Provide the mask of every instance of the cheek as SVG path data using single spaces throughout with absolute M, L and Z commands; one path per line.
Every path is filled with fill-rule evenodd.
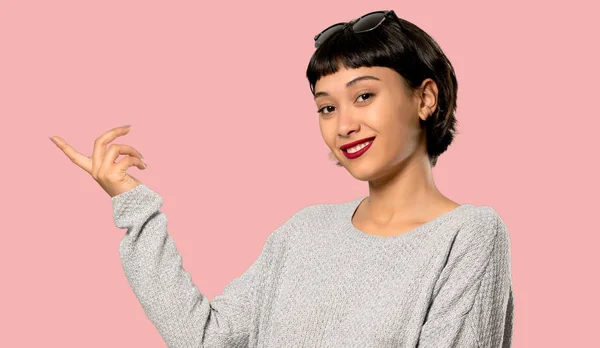
M 411 125 L 406 122 L 406 121 L 400 113 L 388 113 L 385 117 L 374 118 L 370 124 L 380 139 L 380 144 L 386 148 L 394 150 L 386 153 L 391 154 L 401 150 L 407 146 L 410 141 L 412 132 Z
M 401 131 L 404 126 L 403 125 L 400 118 L 397 113 L 392 113 L 388 110 L 383 110 L 379 112 L 375 110 L 369 114 L 365 121 L 365 125 L 380 135 L 393 138 Z
M 327 122 L 320 119 L 319 124 L 320 129 L 323 140 L 324 140 L 328 147 L 333 147 L 336 145 L 334 143 L 336 134 L 335 125 L 331 122 Z

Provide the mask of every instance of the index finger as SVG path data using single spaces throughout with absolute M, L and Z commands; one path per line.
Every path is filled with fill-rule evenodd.
M 85 156 L 77 151 L 71 146 L 68 144 L 61 138 L 57 136 L 51 137 L 52 141 L 53 140 L 58 148 L 61 149 L 70 160 L 81 168 L 91 174 L 92 168 L 92 163 L 90 158 Z
M 92 164 L 91 173 L 98 171 L 102 164 L 104 155 L 106 150 L 106 145 L 114 140 L 119 136 L 127 134 L 130 128 L 130 125 L 125 125 L 127 126 L 117 127 L 112 129 L 108 131 L 103 134 L 94 142 L 94 146 L 92 158 Z

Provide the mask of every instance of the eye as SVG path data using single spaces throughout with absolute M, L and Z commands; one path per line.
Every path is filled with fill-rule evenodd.
M 357 99 L 357 100 L 361 98 L 362 97 L 367 97 L 363 99 L 370 99 L 376 94 L 372 93 L 364 93 L 360 95 Z
M 335 111 L 330 109 L 334 109 L 335 107 L 328 105 L 330 106 L 325 106 L 318 110 L 317 112 L 320 114 L 325 114 Z M 325 112 L 326 109 L 329 112 Z

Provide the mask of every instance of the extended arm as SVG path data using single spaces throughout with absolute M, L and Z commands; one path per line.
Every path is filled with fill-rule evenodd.
M 127 228 L 127 233 L 123 236 L 119 249 L 124 271 L 130 285 L 150 321 L 155 325 L 168 347 L 247 347 L 249 336 L 255 322 L 253 317 L 256 293 L 263 282 L 262 278 L 271 256 L 278 230 L 270 235 L 259 257 L 244 274 L 232 281 L 221 294 L 210 303 L 200 292 L 193 282 L 191 276 L 182 266 L 182 259 L 171 236 L 167 233 L 167 216 L 159 210 L 163 202 L 161 196 L 144 185 L 142 185 L 120 195 L 113 197 L 113 215 L 116 227 Z

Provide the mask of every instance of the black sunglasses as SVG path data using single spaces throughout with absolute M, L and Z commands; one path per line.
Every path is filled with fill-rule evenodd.
M 397 16 L 393 10 L 389 10 L 385 11 L 377 11 L 366 14 L 349 22 L 342 22 L 332 25 L 325 29 L 314 37 L 315 43 L 315 48 L 317 48 L 334 33 L 341 30 L 347 26 L 351 26 L 352 30 L 356 33 L 360 33 L 370 31 L 381 25 L 390 15 L 397 20 Z

